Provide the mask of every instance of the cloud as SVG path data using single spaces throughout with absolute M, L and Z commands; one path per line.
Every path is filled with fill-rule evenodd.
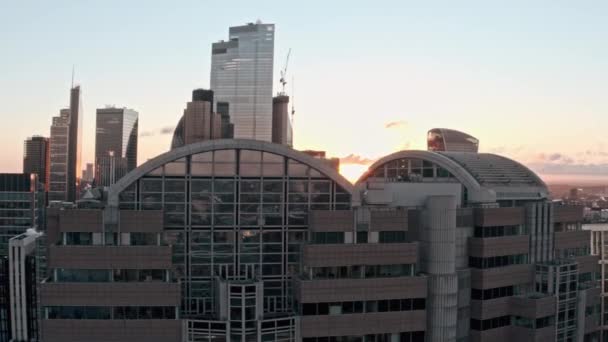
M 139 136 L 142 137 L 150 137 L 158 135 L 164 135 L 171 134 L 175 131 L 173 126 L 168 126 L 152 131 L 145 131 L 140 133 Z
M 173 133 L 175 128 L 172 126 L 167 126 L 160 129 L 160 134 L 162 135 L 169 134 Z
M 395 121 L 389 122 L 385 124 L 385 128 L 389 129 L 394 128 L 398 128 L 405 127 L 407 126 L 407 122 L 402 120 L 398 121 Z
M 365 165 L 369 165 L 373 163 L 375 160 L 363 157 L 359 155 L 354 154 L 350 154 L 348 155 L 340 158 L 340 163 L 347 164 Z

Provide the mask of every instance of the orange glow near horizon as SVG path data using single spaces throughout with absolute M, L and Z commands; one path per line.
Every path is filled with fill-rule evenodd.
M 340 163 L 339 173 L 352 183 L 354 184 L 364 172 L 368 169 L 369 165 L 353 164 L 348 164 Z

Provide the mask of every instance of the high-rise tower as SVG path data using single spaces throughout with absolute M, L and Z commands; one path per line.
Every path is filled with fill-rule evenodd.
M 66 174 L 67 178 L 67 201 L 72 202 L 76 201 L 78 199 L 79 177 L 81 170 L 81 156 L 82 136 L 83 114 L 81 98 L 81 91 L 80 86 L 74 86 L 70 92 L 70 121 L 68 133 L 69 133 L 67 163 L 67 170 Z
M 212 46 L 211 87 L 215 94 L 215 104 L 222 103 L 228 103 L 230 110 L 230 118 L 234 126 L 234 138 L 272 141 L 272 99 L 273 77 L 274 37 L 274 24 L 263 24 L 259 22 L 241 26 L 229 27 L 229 40 L 215 43 Z
M 80 166 L 81 160 L 82 130 L 82 107 L 80 86 L 74 86 L 70 92 L 70 104 L 69 109 L 61 109 L 59 117 L 54 117 L 51 128 L 50 149 L 50 174 L 49 201 L 64 201 L 73 202 L 78 199 L 79 177 L 81 170 Z
M 45 189 L 47 192 L 49 188 L 50 172 L 50 145 L 49 138 L 38 136 L 34 136 L 27 139 L 24 143 L 23 172 L 26 173 L 35 173 L 39 176 L 39 181 L 45 185 Z
M 61 109 L 59 116 L 53 117 L 50 132 L 50 174 L 48 196 L 48 201 L 67 201 L 67 180 L 68 158 L 69 127 L 70 123 L 70 109 Z
M 96 124 L 95 167 L 96 177 L 95 175 L 96 184 L 102 186 L 108 186 L 114 183 L 131 170 L 137 166 L 138 124 L 138 113 L 132 109 L 111 107 L 96 110 Z

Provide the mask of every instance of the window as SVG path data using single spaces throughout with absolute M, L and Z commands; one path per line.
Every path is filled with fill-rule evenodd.
M 313 243 L 318 244 L 339 244 L 344 243 L 344 232 L 316 232 L 314 233 L 313 234 Z
M 157 245 L 158 243 L 158 234 L 156 233 L 147 233 L 137 232 L 133 232 L 131 233 L 130 234 L 130 245 L 138 246 L 142 246 Z
M 93 243 L 93 233 L 87 232 L 65 232 L 65 244 L 68 245 L 92 245 Z
M 528 254 L 518 254 L 516 255 L 512 255 L 489 257 L 485 258 L 475 257 L 469 257 L 469 266 L 473 268 L 484 269 L 491 268 L 509 266 L 509 265 L 526 264 L 528 261 Z
M 379 242 L 382 243 L 399 243 L 406 242 L 406 232 L 404 231 L 383 231 L 379 232 Z
M 361 231 L 356 233 L 356 243 L 368 243 L 368 232 L 366 231 Z
M 484 320 L 470 319 L 470 326 L 471 330 L 482 331 L 489 330 L 502 327 L 511 325 L 511 316 L 501 316 L 493 318 Z

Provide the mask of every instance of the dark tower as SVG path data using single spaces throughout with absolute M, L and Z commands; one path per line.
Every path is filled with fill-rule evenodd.
M 71 89 L 70 96 L 70 121 L 68 135 L 67 171 L 66 169 L 67 189 L 66 200 L 69 202 L 75 202 L 78 198 L 79 179 L 78 176 L 81 171 L 81 156 L 82 134 L 82 125 L 83 119 L 81 116 L 82 112 L 81 93 L 80 85 Z

